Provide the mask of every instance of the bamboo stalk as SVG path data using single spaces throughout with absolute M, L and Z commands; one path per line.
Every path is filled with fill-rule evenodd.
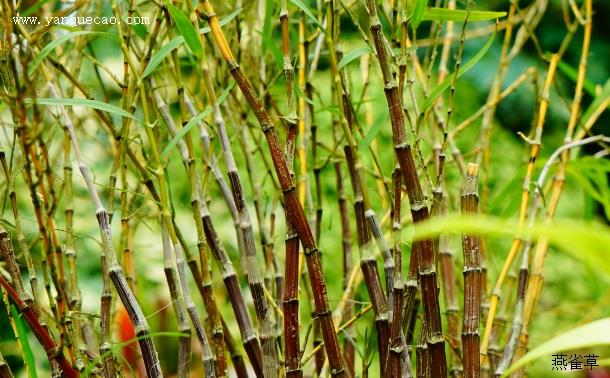
M 201 215 L 207 242 L 214 257 L 221 269 L 224 281 L 242 337 L 242 342 L 255 372 L 258 377 L 263 377 L 261 347 L 256 333 L 254 329 L 242 295 L 236 273 L 230 260 L 226 252 L 219 242 L 216 231 L 212 223 L 210 215 L 205 202 L 201 202 Z
M 465 233 L 462 237 L 462 245 L 464 256 L 464 312 L 462 332 L 464 375 L 466 378 L 481 377 L 479 333 L 479 323 L 481 308 L 481 299 L 480 295 L 481 279 L 480 246 L 480 241 L 478 236 Z M 469 215 L 476 214 L 478 205 L 478 191 L 477 187 L 478 175 L 478 165 L 470 163 L 468 167 L 461 198 L 461 206 L 462 214 Z
M 352 268 L 352 236 L 350 226 L 350 218 L 348 212 L 348 206 L 344 188 L 342 166 L 341 162 L 336 162 L 334 166 L 336 178 L 337 198 L 341 223 L 342 243 L 343 277 L 342 287 L 345 294 L 350 287 L 350 275 Z M 347 370 L 350 376 L 355 376 L 355 349 L 353 344 L 350 340 L 346 339 L 343 346 L 343 352 Z M 352 316 L 353 310 L 353 303 L 347 303 L 342 313 L 343 318 L 348 319 Z M 334 118 L 333 120 L 333 137 L 336 144 L 338 137 L 338 126 Z
M 555 75 L 559 55 L 554 54 L 551 59 L 544 87 L 535 130 L 535 134 L 532 140 L 528 140 L 530 144 L 530 155 L 522 187 L 521 203 L 519 214 L 519 228 L 525 225 L 530 194 L 531 179 L 533 174 L 534 166 L 535 162 L 540 150 L 541 138 L 544 124 L 548 107 L 550 89 Z M 492 293 L 489 310 L 487 317 L 483 339 L 481 345 L 481 359 L 485 362 L 489 341 L 489 337 L 500 295 L 503 282 L 510 267 L 521 247 L 522 238 L 514 237 L 511 247 Z
M 439 252 L 440 266 L 442 281 L 442 287 L 444 295 L 448 330 L 448 341 L 451 347 L 450 362 L 450 375 L 453 377 L 461 377 L 463 373 L 462 358 L 459 352 L 461 349 L 461 344 L 459 334 L 459 312 L 460 310 L 457 299 L 457 292 L 455 272 L 454 273 L 455 265 L 454 254 L 451 248 L 448 236 L 441 235 L 439 242 Z M 440 199 L 441 214 L 446 214 L 448 205 L 446 196 L 442 196 Z
M 328 26 L 334 33 L 327 35 L 335 95 L 343 117 L 339 121 L 345 137 L 344 152 L 350 176 L 354 198 L 354 208 L 356 220 L 361 267 L 369 296 L 371 300 L 375 314 L 375 323 L 377 330 L 380 361 L 380 376 L 385 376 L 386 366 L 390 336 L 390 321 L 391 315 L 388 310 L 392 308 L 392 297 L 391 293 L 394 282 L 394 275 L 395 265 L 375 213 L 372 209 L 370 204 L 366 182 L 363 175 L 363 169 L 358 152 L 358 148 L 352 133 L 355 116 L 350 105 L 350 101 L 345 78 L 338 68 L 338 62 L 341 55 L 339 46 L 335 40 L 338 36 L 338 17 L 333 15 L 333 9 L 330 2 L 326 2 L 327 18 L 335 21 Z M 384 257 L 384 268 L 386 275 L 386 288 L 388 292 L 387 297 L 381 284 L 376 262 L 372 253 L 372 247 L 373 237 Z
M 284 349 L 286 377 L 303 377 L 303 371 L 301 365 L 300 345 L 299 298 L 299 239 L 287 211 L 285 212 L 286 226 L 285 249 L 285 285 L 283 305 L 284 316 L 283 323 Z M 286 0 L 282 0 L 281 4 L 280 21 L 282 29 L 284 74 L 288 106 L 288 115 L 287 119 L 288 127 L 285 151 L 286 158 L 292 176 L 294 177 L 294 161 L 296 137 L 298 132 L 293 90 L 294 82 L 294 69 L 291 62 L 290 53 L 289 16 Z M 304 68 L 304 64 L 299 64 L 299 85 L 301 81 L 301 72 Z M 300 21 L 299 26 L 299 39 L 301 41 L 302 25 Z M 300 102 L 299 98 L 299 109 L 301 109 Z M 301 117 L 306 116 L 301 113 Z
M 272 157 L 278 180 L 281 186 L 284 197 L 284 201 L 305 251 L 312 288 L 316 305 L 316 314 L 320 319 L 325 342 L 325 346 L 330 363 L 332 376 L 342 377 L 345 373 L 337 338 L 335 333 L 326 291 L 326 284 L 322 272 L 320 254 L 305 216 L 303 209 L 296 196 L 295 189 L 279 139 L 277 132 L 269 115 L 260 100 L 256 95 L 252 86 L 234 59 L 218 21 L 217 16 L 209 0 L 201 1 L 199 12 L 209 23 L 215 41 L 233 76 L 258 120 L 265 135 Z
M 400 166 L 396 165 L 392 176 L 394 189 L 393 193 L 392 216 L 392 226 L 394 259 L 396 266 L 396 272 L 394 278 L 393 295 L 394 301 L 393 305 L 390 340 L 390 347 L 389 352 L 388 365 L 385 369 L 386 377 L 412 377 L 411 365 L 403 329 L 404 305 L 404 284 L 402 280 L 402 260 L 401 239 L 400 235 L 401 231 L 401 208 L 402 180 Z M 379 363 L 385 363 L 383 360 Z
M 32 258 L 29 247 L 22 228 L 21 219 L 18 208 L 16 192 L 15 191 L 15 185 L 6 160 L 5 152 L 0 149 L 0 160 L 7 182 L 15 226 L 15 229 L 20 250 L 25 259 L 28 272 L 30 287 L 32 295 L 32 304 L 35 314 L 39 315 L 41 299 L 36 271 L 34 267 Z M 26 296 L 24 299 L 27 304 L 28 298 Z
M 170 293 L 170 296 L 178 324 L 177 329 L 182 334 L 179 338 L 178 363 L 177 377 L 185 377 L 189 376 L 191 355 L 191 329 L 188 323 L 186 308 L 184 303 L 181 299 L 182 293 L 177 278 L 174 255 L 172 251 L 171 244 L 168 231 L 166 225 L 162 229 L 163 256 L 164 266 L 164 270 Z
M 542 273 L 545 259 L 548 248 L 548 240 L 544 238 L 537 242 L 532 262 L 532 270 L 524 300 L 523 319 L 523 327 L 522 327 L 515 357 L 521 357 L 525 352 L 528 340 L 528 328 L 530 323 L 542 289 L 543 281 Z M 573 133 L 578 121 L 578 117 L 587 65 L 588 55 L 591 40 L 592 18 L 592 0 L 585 0 L 585 20 L 583 42 L 576 87 L 574 97 L 571 106 L 571 114 L 568 124 L 564 141 L 564 146 L 570 145 L 572 141 Z M 565 178 L 566 169 L 569 158 L 567 147 L 562 153 L 562 161 L 553 184 L 545 218 L 547 222 L 554 218 Z M 539 203 L 535 203 L 533 211 L 535 217 L 537 204 Z M 537 199 L 540 193 L 537 190 L 535 199 Z M 517 374 L 522 374 L 520 370 Z
M 193 150 L 193 144 L 190 135 L 186 135 L 185 140 L 179 140 L 178 145 L 183 165 L 190 183 L 191 207 L 197 231 L 197 243 L 201 264 L 201 278 L 205 286 L 202 295 L 206 309 L 211 320 L 215 355 L 204 347 L 204 353 L 208 354 L 207 359 L 211 358 L 214 362 L 214 374 L 220 376 L 226 376 L 226 360 L 224 352 L 224 340 L 221 321 L 216 301 L 211 291 L 210 266 L 205 248 L 205 235 L 204 228 L 201 218 L 201 203 L 204 201 L 201 194 L 200 181 Z M 181 282 L 186 281 L 186 274 L 184 268 L 184 259 L 181 252 L 189 251 L 187 247 L 183 247 L 183 243 L 177 244 L 175 239 L 178 235 L 172 221 L 166 216 L 164 222 L 171 225 L 168 231 L 174 245 L 174 252 L 176 256 L 176 265 L 187 305 L 188 312 L 201 344 L 208 342 L 203 329 L 197 330 L 201 322 L 194 306 L 188 286 Z M 167 106 L 158 93 L 154 91 L 155 101 L 169 131 L 169 134 L 175 137 L 179 131 L 178 127 L 169 113 Z M 187 108 L 183 90 L 179 89 L 178 92 L 182 113 L 187 113 Z M 169 206 L 163 204 L 167 199 L 162 197 L 162 207 L 167 213 Z M 177 68 L 178 83 L 181 80 Z M 176 56 L 173 63 L 178 67 Z M 204 364 L 209 362 L 204 359 Z M 172 238 L 172 232 L 176 237 Z M 154 86 L 152 79 L 150 83 Z
M 243 191 L 241 180 L 233 154 L 223 118 L 217 103 L 213 87 L 204 64 L 203 74 L 206 79 L 206 87 L 210 101 L 213 105 L 215 120 L 223 151 L 223 156 L 228 173 L 229 181 L 237 211 L 241 229 L 244 238 L 247 266 L 247 278 L 254 301 L 254 305 L 259 325 L 259 336 L 262 350 L 263 364 L 263 372 L 266 377 L 271 377 L 277 375 L 278 369 L 277 353 L 273 336 L 273 313 L 269 310 L 256 260 L 256 252 L 253 229 Z
M 69 134 L 73 151 L 82 175 L 96 208 L 96 215 L 102 239 L 103 249 L 102 258 L 105 263 L 108 274 L 114 285 L 120 298 L 123 303 L 134 326 L 146 368 L 148 377 L 161 377 L 162 375 L 158 358 L 150 333 L 150 327 L 133 293 L 128 285 L 121 267 L 116 259 L 109 222 L 108 214 L 101 201 L 93 181 L 89 167 L 82 159 L 72 122 L 64 108 L 60 107 L 63 117 L 64 124 Z M 50 92 L 56 94 L 54 87 L 50 86 Z
M 27 305 L 20 297 L 18 293 L 8 281 L 0 274 L 0 284 L 4 290 L 15 304 L 20 313 L 21 313 L 45 351 L 50 363 L 56 362 L 61 369 L 61 373 L 67 378 L 78 377 L 78 373 L 70 364 L 45 327 L 39 321 L 38 316 L 34 313 L 33 308 Z
M 425 199 L 417 173 L 415 161 L 405 135 L 402 102 L 399 96 L 398 87 L 391 73 L 390 64 L 386 47 L 387 43 L 382 33 L 381 26 L 374 1 L 368 0 L 367 7 L 373 39 L 384 82 L 384 89 L 390 114 L 395 153 L 400 166 L 409 199 L 413 221 L 418 222 L 428 219 L 429 214 Z M 436 279 L 434 246 L 430 239 L 413 243 L 413 250 L 418 259 L 418 275 L 421 286 L 424 305 L 424 316 L 429 330 L 427 342 L 430 350 L 431 358 L 431 372 L 434 377 L 447 377 L 444 341 L 440 316 L 440 311 Z

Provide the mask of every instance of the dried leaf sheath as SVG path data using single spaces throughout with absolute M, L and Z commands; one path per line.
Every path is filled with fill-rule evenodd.
M 481 279 L 480 248 L 480 241 L 478 236 L 465 233 L 462 237 L 462 245 L 464 257 L 464 313 L 462 331 L 464 377 L 469 378 L 477 378 L 481 376 L 480 358 L 479 329 L 481 299 L 480 295 Z M 478 165 L 470 163 L 468 167 L 461 198 L 461 208 L 462 214 L 468 215 L 477 214 L 478 200 L 477 186 L 478 176 Z

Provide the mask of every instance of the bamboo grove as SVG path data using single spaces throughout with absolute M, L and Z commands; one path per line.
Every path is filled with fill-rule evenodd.
M 469 0 L 337 0 L 179 1 L 101 0 L 61 2 L 1 0 L 0 161 L 1 165 L 0 276 L 7 327 L 1 332 L 17 346 L 23 359 L 17 363 L 32 377 L 43 367 L 53 376 L 357 377 L 525 377 L 527 367 L 510 368 L 532 348 L 529 338 L 543 293 L 545 260 L 558 240 L 551 234 L 533 232 L 553 223 L 572 169 L 586 146 L 597 150 L 592 159 L 604 160 L 609 139 L 596 127 L 610 104 L 610 85 L 594 87 L 587 78 L 595 9 L 592 0 L 562 2 L 563 38 L 555 51 L 543 51 L 537 29 L 551 6 L 547 0 L 497 2 L 492 12 Z M 515 139 L 520 147 L 508 152 L 497 146 L 498 110 L 504 100 L 524 91 L 530 92 L 528 123 Z M 495 243 L 484 229 L 459 225 L 498 214 L 496 202 L 504 195 L 516 204 L 513 227 L 504 235 L 509 244 Z M 509 192 L 496 194 L 505 156 L 513 152 L 518 170 Z M 460 78 L 473 74 L 485 82 L 486 98 L 468 100 L 477 106 L 462 107 L 471 93 Z M 77 15 L 119 20 L 112 24 L 56 25 L 47 21 Z M 413 233 L 443 219 L 458 219 L 437 233 Z M 28 335 L 34 336 L 49 363 L 33 360 Z M 524 68 L 513 63 L 529 49 L 538 60 Z M 0 352 L 0 378 L 14 377 L 10 365 Z M 550 125 L 558 121 L 563 138 L 546 138 Z M 579 52 L 575 68 L 565 63 L 568 51 Z M 494 66 L 483 80 L 481 66 L 486 61 Z M 148 20 L 147 25 L 119 22 L 130 19 Z M 34 15 L 40 22 L 30 24 L 21 20 Z M 552 113 L 559 108 L 569 115 L 559 118 Z

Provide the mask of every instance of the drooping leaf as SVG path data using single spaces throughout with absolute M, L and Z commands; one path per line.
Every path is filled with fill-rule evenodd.
M 14 305 L 10 305 L 10 310 L 15 323 L 17 334 L 21 343 L 23 353 L 23 357 L 28 370 L 29 377 L 37 378 L 36 360 L 33 353 L 30 345 L 28 336 L 26 328 L 21 318 L 20 314 L 17 310 Z
M 105 37 L 118 41 L 118 37 L 114 34 L 109 33 L 105 32 L 89 31 L 80 30 L 71 32 L 51 41 L 38 53 L 34 59 L 28 66 L 28 75 L 32 75 L 32 74 L 38 66 L 57 46 L 67 41 L 75 38 L 82 35 L 94 35 L 98 36 Z
M 190 119 L 188 123 L 172 138 L 168 144 L 164 149 L 161 154 L 161 159 L 164 159 L 168 157 L 172 150 L 183 137 L 196 125 L 213 112 L 213 106 L 208 106 L 205 110 L 196 116 Z M 216 103 L 221 104 L 226 98 L 235 84 L 235 81 L 231 81 L 228 87 L 224 89 L 222 93 L 218 97 Z
M 36 98 L 35 103 L 39 105 L 52 106 L 82 106 L 103 111 L 123 117 L 130 118 L 140 122 L 134 115 L 120 108 L 110 104 L 95 100 L 80 98 Z M 33 103 L 34 101 L 30 98 L 26 98 L 26 103 Z
M 300 9 L 316 24 L 321 31 L 325 31 L 324 27 L 322 25 L 311 11 L 307 5 L 301 0 L 290 0 L 290 2 L 297 6 Z
M 169 2 L 166 2 L 166 6 L 180 33 L 193 54 L 198 57 L 201 57 L 203 53 L 203 47 L 198 33 L 196 29 L 191 22 L 187 15 L 186 15 L 178 8 Z
M 532 350 L 511 366 L 501 377 L 508 377 L 514 371 L 523 366 L 541 357 L 548 357 L 555 353 L 564 351 L 596 346 L 603 345 L 610 345 L 610 318 L 604 318 L 575 328 L 565 332 L 545 342 Z
M 467 14 L 466 10 L 451 9 L 434 7 L 431 7 L 424 10 L 421 21 L 463 21 Z M 470 11 L 468 18 L 468 22 L 484 21 L 498 19 L 506 16 L 506 12 L 480 11 Z
M 171 52 L 175 49 L 182 45 L 185 41 L 184 36 L 178 36 L 167 43 L 163 45 L 163 47 L 153 54 L 142 75 L 140 79 L 143 79 L 152 73 Z M 242 10 L 242 7 L 230 14 L 224 18 L 219 22 L 220 26 L 224 26 L 234 19 Z M 210 27 L 205 27 L 198 30 L 200 34 L 210 33 Z
M 338 69 L 341 69 L 353 61 L 368 53 L 372 52 L 370 47 L 366 46 L 362 46 L 354 49 L 344 55 L 338 65 Z
M 451 73 L 443 82 L 433 89 L 429 96 L 424 103 L 420 111 L 421 113 L 425 113 L 439 96 L 441 96 L 451 85 L 453 78 L 454 73 Z M 458 73 L 458 78 L 459 78 L 475 66 L 479 61 L 487 52 L 491 46 L 494 40 L 495 36 L 495 30 L 481 49 L 477 53 L 473 58 L 461 67 Z
M 607 245 L 610 245 L 610 228 L 597 222 L 589 222 L 582 220 L 574 221 L 559 219 L 546 223 L 536 223 L 530 227 L 521 229 L 515 220 L 503 220 L 496 217 L 479 215 L 475 216 L 466 216 L 453 215 L 442 218 L 433 218 L 429 221 L 417 223 L 404 230 L 412 233 L 413 240 L 420 240 L 446 233 L 459 233 L 463 232 L 498 237 L 511 237 L 518 236 L 522 238 L 531 238 L 535 240 L 544 237 L 554 246 L 565 252 L 574 258 L 585 263 L 595 270 L 610 276 L 610 261 L 607 257 Z

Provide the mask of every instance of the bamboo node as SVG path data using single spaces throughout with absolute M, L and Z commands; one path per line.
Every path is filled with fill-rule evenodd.
M 326 311 L 317 312 L 313 312 L 313 314 L 316 318 L 320 318 L 329 316 L 331 315 L 331 311 L 329 310 L 324 310 Z
M 262 130 L 265 134 L 274 128 L 273 124 L 272 124 L 268 122 L 261 122 L 260 125 Z

